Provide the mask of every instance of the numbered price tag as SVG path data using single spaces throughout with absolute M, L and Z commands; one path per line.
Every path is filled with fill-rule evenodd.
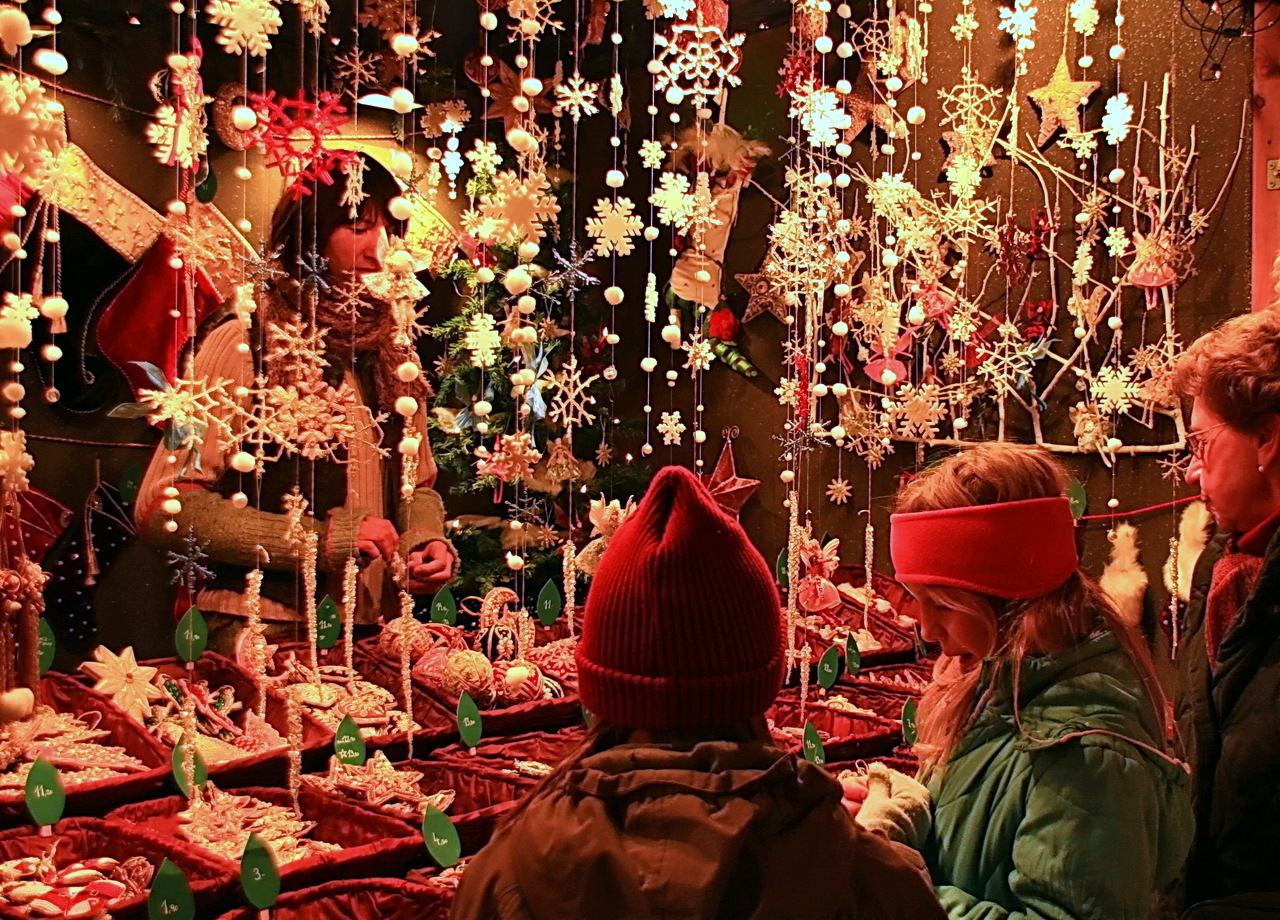
M 340 723 L 335 734 L 334 749 L 335 755 L 339 762 L 345 765 L 360 766 L 366 762 L 367 756 L 367 748 L 359 727 L 352 717 L 348 715 Z
M 781 590 L 785 591 L 789 589 L 788 573 L 789 563 L 789 557 L 788 550 L 785 546 L 777 557 L 775 568 L 775 574 L 776 580 Z
M 62 817 L 66 800 L 65 791 L 58 770 L 43 757 L 39 757 L 30 768 L 25 785 L 25 802 L 27 810 L 35 824 L 43 827 L 55 824 Z
M 195 900 L 187 877 L 181 869 L 166 858 L 156 872 L 148 899 L 148 920 L 192 920 L 195 915 Z
M 316 607 L 316 623 L 317 649 L 332 649 L 337 642 L 342 632 L 342 625 L 340 611 L 338 606 L 331 596 L 326 595 Z
M 194 791 L 188 788 L 184 769 L 186 745 L 186 739 L 185 735 L 180 738 L 171 755 L 171 766 L 174 782 L 183 796 L 190 798 Z M 194 750 L 193 777 L 196 786 L 200 788 L 204 787 L 208 779 L 207 767 L 202 756 L 198 750 Z
M 840 670 L 840 659 L 838 646 L 833 645 L 829 647 L 819 660 L 817 672 L 818 683 L 824 689 L 830 689 L 834 684 L 839 676 Z
M 805 759 L 817 765 L 822 766 L 826 763 L 825 751 L 816 728 L 810 722 L 806 720 L 803 736 L 803 750 Z
M 200 610 L 193 606 L 181 619 L 175 631 L 175 645 L 179 656 L 185 663 L 191 663 L 197 660 L 205 651 L 208 641 L 208 631 L 207 624 Z
M 1084 485 L 1078 480 L 1074 480 L 1068 488 L 1067 493 L 1070 502 L 1070 506 L 1073 517 L 1078 521 L 1084 513 L 1087 507 L 1087 494 Z
M 563 601 L 561 593 L 554 581 L 548 580 L 541 590 L 538 596 L 536 609 L 538 618 L 541 624 L 546 627 L 553 625 L 563 610 Z
M 39 622 L 38 642 L 39 664 L 39 673 L 42 677 L 49 671 L 53 664 L 56 648 L 56 637 L 51 627 L 46 619 L 41 618 Z
M 435 595 L 430 605 L 430 618 L 432 622 L 456 625 L 457 619 L 457 603 L 451 590 L 446 586 Z
M 845 663 L 850 678 L 856 677 L 860 671 L 861 665 L 861 654 L 855 636 L 849 635 L 846 642 Z
M 428 806 L 423 820 L 422 829 L 423 838 L 427 849 L 432 858 L 443 868 L 448 868 L 457 864 L 461 854 L 461 841 L 456 829 L 448 815 L 433 806 Z
M 240 873 L 241 885 L 248 901 L 259 910 L 266 910 L 274 905 L 279 896 L 281 888 L 281 880 L 275 856 L 268 843 L 254 832 L 247 841 L 242 855 Z
M 463 744 L 469 748 L 474 748 L 480 740 L 483 728 L 481 715 L 477 706 L 468 693 L 464 692 L 460 697 L 457 709 L 457 724 Z
M 909 744 L 915 744 L 917 737 L 917 701 L 913 699 L 907 701 L 903 708 L 902 715 L 902 728 L 904 740 Z

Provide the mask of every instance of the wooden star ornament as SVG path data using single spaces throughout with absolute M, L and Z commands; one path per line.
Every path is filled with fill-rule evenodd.
M 93 653 L 95 660 L 81 663 L 80 669 L 96 681 L 94 689 L 111 698 L 113 702 L 129 715 L 142 723 L 150 711 L 150 702 L 163 699 L 164 693 L 152 682 L 159 669 L 138 664 L 132 647 L 126 648 L 118 655 L 100 645 Z
M 1049 83 L 1028 93 L 1028 98 L 1039 109 L 1041 117 L 1040 131 L 1036 143 L 1042 148 L 1060 129 L 1071 133 L 1079 133 L 1081 129 L 1079 110 L 1100 87 L 1100 82 L 1072 80 L 1065 55 L 1061 55 Z
M 784 293 L 776 287 L 767 273 L 762 271 L 754 273 L 743 273 L 735 274 L 735 279 L 749 294 L 748 303 L 741 322 L 747 322 L 767 312 L 771 313 L 783 322 L 787 322 L 788 310 Z

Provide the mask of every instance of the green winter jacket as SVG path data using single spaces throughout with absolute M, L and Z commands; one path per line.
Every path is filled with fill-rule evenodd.
M 1193 837 L 1193 821 L 1183 768 L 1124 739 L 1163 748 L 1154 716 L 1136 671 L 1113 634 L 1101 633 L 1065 653 L 1026 659 L 1020 690 L 1022 732 L 1015 722 L 1009 668 L 1001 668 L 988 701 L 956 748 L 941 776 L 928 783 L 934 802 L 933 829 L 924 850 L 941 903 L 953 920 L 1084 920 L 1149 920 L 1157 892 L 1176 879 Z M 992 686 L 987 674 L 979 686 Z

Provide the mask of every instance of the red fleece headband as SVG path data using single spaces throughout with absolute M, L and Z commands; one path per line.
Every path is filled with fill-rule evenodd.
M 891 553 L 898 582 L 956 587 L 1006 599 L 1025 599 L 1039 596 L 1061 586 L 1079 566 L 1074 533 L 1075 523 L 1067 497 L 1047 498 L 891 515 Z

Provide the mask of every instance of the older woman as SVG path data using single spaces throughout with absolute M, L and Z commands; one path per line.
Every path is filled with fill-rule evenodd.
M 1280 313 L 1269 311 L 1234 318 L 1194 342 L 1178 365 L 1178 390 L 1192 403 L 1188 481 L 1201 488 L 1219 532 L 1199 560 L 1176 661 L 1182 679 L 1176 711 L 1179 732 L 1194 771 L 1193 797 L 1198 819 L 1197 839 L 1187 871 L 1188 903 L 1240 894 L 1280 891 L 1280 689 L 1280 543 L 1275 538 L 1280 526 Z

